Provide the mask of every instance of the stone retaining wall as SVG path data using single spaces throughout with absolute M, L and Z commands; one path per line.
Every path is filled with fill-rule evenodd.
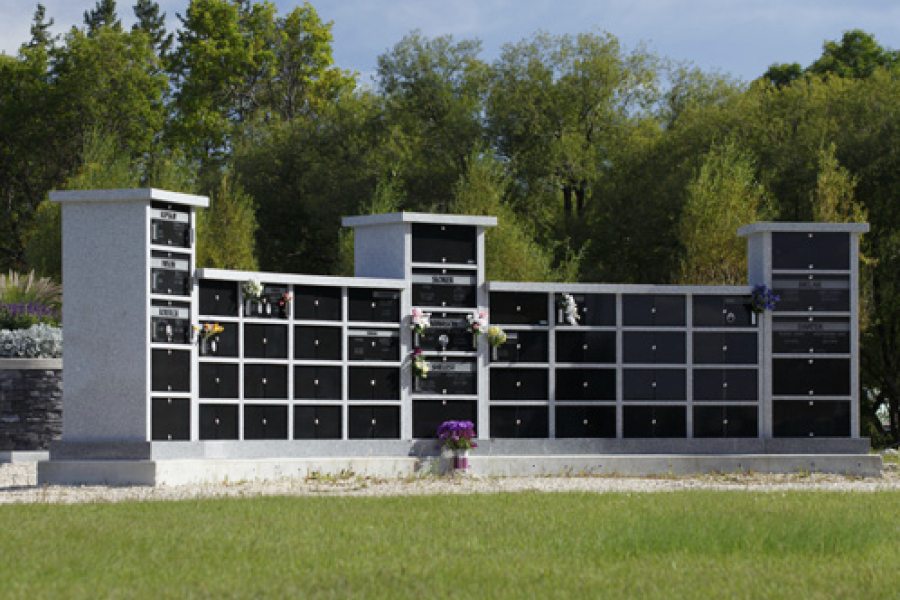
M 47 450 L 52 440 L 59 440 L 62 432 L 62 359 L 0 359 L 0 450 L 24 451 Z

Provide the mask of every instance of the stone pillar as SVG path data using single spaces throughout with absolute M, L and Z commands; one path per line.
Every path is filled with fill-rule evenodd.
M 0 451 L 29 451 L 48 450 L 51 441 L 60 439 L 62 431 L 62 359 L 0 359 Z

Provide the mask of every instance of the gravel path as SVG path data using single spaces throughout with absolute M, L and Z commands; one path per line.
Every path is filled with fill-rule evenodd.
M 762 492 L 793 490 L 815 491 L 820 490 L 853 492 L 900 491 L 900 471 L 897 464 L 886 464 L 883 477 L 877 478 L 861 478 L 821 474 L 799 475 L 779 475 L 737 474 L 682 477 L 480 477 L 464 476 L 426 477 L 403 479 L 374 479 L 355 476 L 340 478 L 298 479 L 158 487 L 36 486 L 36 466 L 33 462 L 0 464 L 0 504 L 17 503 L 67 503 L 180 500 L 204 498 L 270 496 L 275 495 L 308 496 L 364 496 L 485 493 L 534 491 L 543 492 L 661 492 L 691 490 L 736 490 Z

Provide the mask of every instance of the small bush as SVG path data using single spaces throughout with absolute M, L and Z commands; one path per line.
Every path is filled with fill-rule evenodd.
M 56 326 L 60 325 L 60 315 L 57 309 L 34 302 L 6 303 L 0 301 L 0 330 L 4 329 L 8 330 L 25 329 L 40 323 Z
M 6 330 L 0 330 L 0 358 L 62 358 L 62 329 L 42 323 L 30 326 L 26 329 Z
M 7 275 L 0 274 L 0 302 L 10 304 L 35 303 L 48 308 L 59 310 L 62 304 L 62 287 L 48 278 L 38 278 L 33 270 L 26 276 L 10 270 Z

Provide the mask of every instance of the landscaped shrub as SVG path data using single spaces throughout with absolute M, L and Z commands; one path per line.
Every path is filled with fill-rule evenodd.
M 61 287 L 48 278 L 36 278 L 34 271 L 25 276 L 13 271 L 9 271 L 8 275 L 0 275 L 0 329 L 25 329 L 33 325 L 41 323 L 57 326 L 61 320 Z
M 26 329 L 0 330 L 0 358 L 62 358 L 62 329 L 42 323 L 30 326 Z
M 58 310 L 35 302 L 8 303 L 0 302 L 0 330 L 7 330 L 24 329 L 40 323 L 51 325 L 59 325 L 60 317 Z

